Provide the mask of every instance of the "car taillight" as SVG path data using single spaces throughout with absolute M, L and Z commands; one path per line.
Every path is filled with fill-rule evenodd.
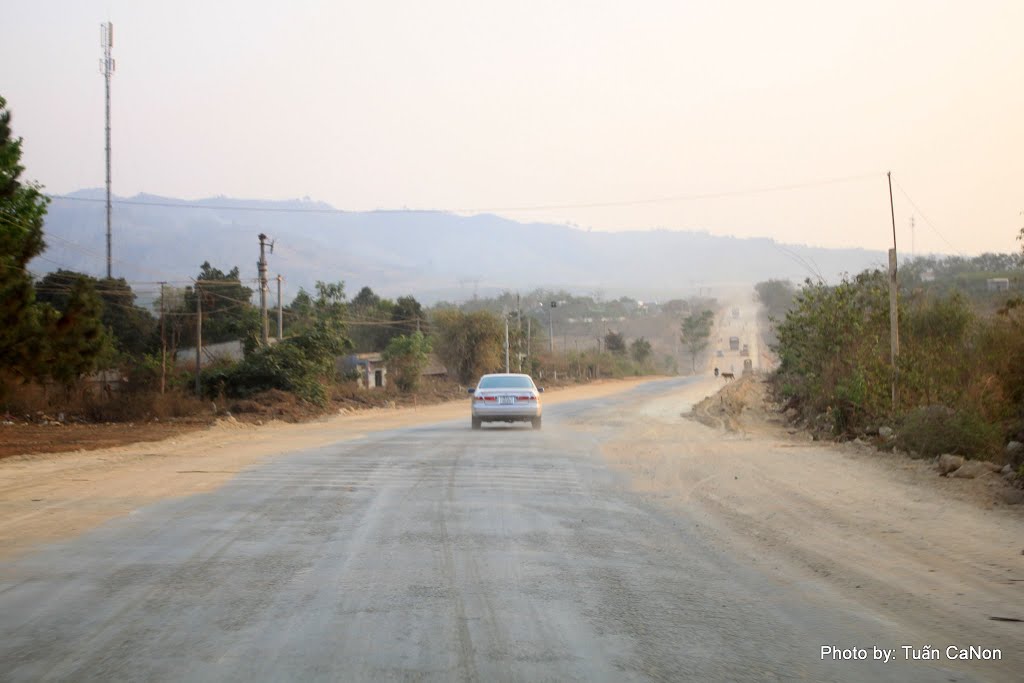
M 531 401 L 536 400 L 534 396 L 530 395 L 524 395 L 520 396 L 516 396 L 517 400 L 522 401 Z
M 496 401 L 496 397 L 494 396 L 477 396 L 476 395 L 475 400 L 480 401 Z

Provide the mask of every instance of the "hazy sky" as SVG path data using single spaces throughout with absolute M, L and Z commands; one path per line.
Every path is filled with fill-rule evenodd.
M 344 209 L 409 208 L 488 210 L 519 220 L 545 220 L 601 230 L 672 228 L 827 246 L 889 247 L 892 239 L 885 171 L 893 171 L 899 249 L 968 254 L 1017 251 L 1024 200 L 1024 0 L 701 1 L 440 0 L 396 2 L 218 0 L 169 2 L 6 0 L 0 44 L 0 92 L 9 102 L 16 134 L 24 136 L 26 175 L 58 194 L 103 184 L 103 80 L 98 71 L 100 22 L 114 22 L 113 179 L 115 194 L 151 193 L 177 197 L 314 198 Z M 743 193 L 748 190 L 807 184 L 789 191 Z

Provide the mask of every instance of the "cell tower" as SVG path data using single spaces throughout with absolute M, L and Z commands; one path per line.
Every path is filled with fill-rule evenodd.
M 112 279 L 112 271 L 111 200 L 111 136 L 110 113 L 110 85 L 111 77 L 115 68 L 115 62 L 111 54 L 113 38 L 112 22 L 101 23 L 101 47 L 103 51 L 103 55 L 100 61 L 100 69 L 105 79 L 105 141 L 106 163 L 106 238 L 107 278 Z

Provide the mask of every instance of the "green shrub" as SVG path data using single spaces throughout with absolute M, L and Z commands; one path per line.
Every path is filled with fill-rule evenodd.
M 806 282 L 783 321 L 778 323 L 777 331 L 780 366 L 774 378 L 781 397 L 791 399 L 806 416 L 829 412 L 838 431 L 845 432 L 860 426 L 868 417 L 885 413 L 889 409 L 888 388 L 888 300 L 884 276 L 879 271 L 866 271 L 852 279 L 845 279 L 837 286 Z
M 942 406 L 934 405 L 914 409 L 905 416 L 896 439 L 897 446 L 920 457 L 932 457 L 946 453 L 953 453 L 976 459 L 990 459 L 999 452 L 1002 441 L 1000 426 L 986 421 L 974 411 L 967 409 L 955 410 Z
M 222 394 L 231 398 L 245 398 L 257 393 L 272 389 L 287 391 L 318 405 L 326 404 L 327 393 L 320 380 L 320 366 L 309 359 L 298 346 L 284 341 L 272 347 L 259 349 L 247 356 L 243 361 L 231 366 L 210 368 L 202 373 L 202 385 L 206 394 L 211 397 Z
M 282 341 L 271 347 L 260 348 L 247 355 L 243 361 L 231 366 L 210 368 L 202 373 L 202 384 L 206 395 L 213 397 L 222 394 L 231 398 L 245 398 L 259 392 L 274 389 L 290 392 L 307 401 L 321 406 L 327 403 L 327 392 L 321 380 L 332 372 L 335 357 L 349 346 L 349 341 L 327 323 L 318 323 L 310 329 L 294 337 Z
M 417 331 L 410 335 L 402 335 L 392 338 L 384 352 L 383 356 L 388 366 L 390 373 L 394 375 L 396 386 L 403 392 L 413 391 L 417 388 L 422 372 L 426 365 L 431 348 L 431 343 L 421 332 Z

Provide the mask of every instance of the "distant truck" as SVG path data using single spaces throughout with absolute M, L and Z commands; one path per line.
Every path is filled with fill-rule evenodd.
M 740 346 L 740 341 L 738 336 L 731 336 L 729 342 L 730 350 L 734 351 L 739 350 Z
M 749 356 L 749 347 L 747 344 L 743 344 L 743 345 L 740 351 L 740 355 L 743 356 Z
M 746 358 L 743 362 L 743 369 L 742 374 L 745 375 L 752 374 L 753 370 L 752 364 L 752 360 L 750 358 Z

